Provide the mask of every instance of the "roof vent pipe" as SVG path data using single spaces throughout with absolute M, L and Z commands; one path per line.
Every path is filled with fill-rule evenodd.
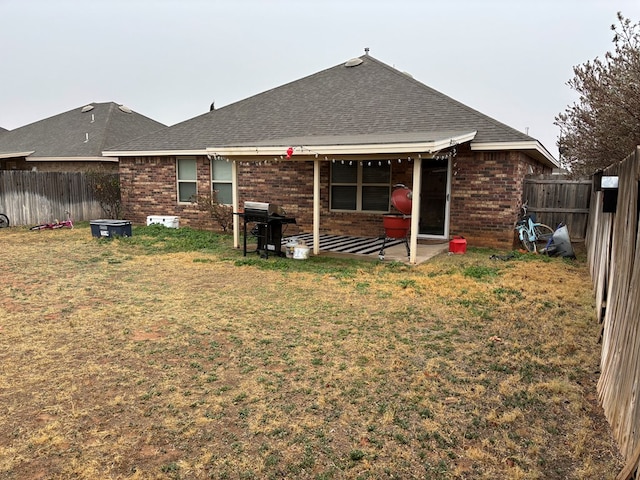
M 89 140 L 89 134 L 87 133 L 85 133 L 85 139 L 84 143 L 87 143 Z

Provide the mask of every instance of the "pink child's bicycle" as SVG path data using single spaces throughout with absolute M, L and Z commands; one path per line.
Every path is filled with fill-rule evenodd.
M 30 230 L 40 230 L 53 229 L 57 229 L 65 227 L 69 228 L 73 228 L 73 222 L 70 216 L 70 212 L 66 211 L 67 216 L 67 220 L 61 222 L 56 219 L 53 223 L 47 223 L 31 227 Z

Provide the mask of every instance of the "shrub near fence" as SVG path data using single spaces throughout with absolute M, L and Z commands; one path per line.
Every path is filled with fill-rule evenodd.
M 87 174 L 75 172 L 41 172 L 2 170 L 0 174 L 0 212 L 8 215 L 11 226 L 38 224 L 66 218 L 65 212 L 69 210 L 74 221 L 83 221 L 100 218 L 104 215 L 99 203 L 95 198 L 88 181 Z
M 604 176 L 618 176 L 617 202 L 609 203 L 607 196 L 612 192 L 600 190 L 593 193 L 587 241 L 588 258 L 596 293 L 597 314 L 602 323 L 601 336 L 602 343 L 601 374 L 598 384 L 598 393 L 603 409 L 626 461 L 625 469 L 617 475 L 619 480 L 626 480 L 637 474 L 640 466 L 640 344 L 640 247 L 639 212 L 640 146 L 634 153 L 621 162 L 613 165 L 604 171 Z M 613 204 L 615 211 L 610 208 Z

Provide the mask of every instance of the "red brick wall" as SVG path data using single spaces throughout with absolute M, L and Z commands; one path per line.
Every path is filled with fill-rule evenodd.
M 522 153 L 510 151 L 484 152 L 473 152 L 467 149 L 459 152 L 453 160 L 453 170 L 450 211 L 450 235 L 464 235 L 469 245 L 511 249 L 514 245 L 514 227 L 522 195 L 524 176 L 529 173 L 543 173 L 543 168 Z
M 124 208 L 126 217 L 133 222 L 139 224 L 145 224 L 147 216 L 156 215 L 180 216 L 180 225 L 185 226 L 189 225 L 198 228 L 211 228 L 213 223 L 192 204 L 178 204 L 177 195 L 176 157 L 122 157 L 120 161 L 120 173 Z M 199 192 L 210 192 L 210 163 L 207 157 L 197 157 L 197 163 L 198 183 L 197 188 Z
M 262 201 L 281 205 L 289 215 L 296 218 L 297 229 L 301 232 L 313 232 L 313 161 L 283 161 L 278 163 L 258 165 L 254 163 L 239 164 L 239 186 L 240 206 L 245 201 Z M 321 232 L 342 235 L 380 236 L 384 235 L 381 215 L 355 212 L 329 212 L 329 183 L 330 163 L 322 160 L 320 173 L 321 183 L 320 199 L 321 197 L 320 226 Z M 392 165 L 392 184 L 408 182 L 407 173 L 412 171 L 413 163 L 403 162 L 402 164 Z
M 522 194 L 524 176 L 529 173 L 543 173 L 543 169 L 521 152 L 473 152 L 467 148 L 459 148 L 451 163 L 453 171 L 450 210 L 450 234 L 464 236 L 470 246 L 484 246 L 511 249 L 514 244 L 513 228 Z M 198 228 L 218 228 L 193 205 L 177 204 L 176 158 L 171 157 L 120 158 L 120 169 L 126 216 L 135 223 L 144 224 L 148 215 L 174 215 L 180 217 L 180 225 Z M 297 225 L 288 228 L 287 233 L 311 232 L 313 227 L 313 161 L 292 160 L 275 162 L 238 162 L 240 206 L 246 201 L 268 202 L 282 206 L 288 215 L 296 218 Z M 323 161 L 321 165 L 321 232 L 344 235 L 383 236 L 384 232 L 381 214 L 329 212 L 329 180 L 330 163 Z M 413 162 L 403 161 L 392 161 L 392 184 L 401 183 L 412 186 Z M 197 158 L 199 192 L 210 192 L 210 163 L 207 156 Z

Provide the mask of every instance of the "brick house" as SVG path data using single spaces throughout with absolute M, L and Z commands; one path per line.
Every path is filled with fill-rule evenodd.
M 135 112 L 125 106 L 110 102 L 104 103 L 93 103 L 8 131 L 0 132 L 0 170 L 62 171 L 67 172 L 75 172 L 97 169 L 118 172 L 117 158 L 102 156 L 102 150 L 123 143 L 166 127 L 165 125 Z
M 391 211 L 390 197 L 395 184 L 405 184 L 413 190 L 411 245 L 421 240 L 446 240 L 452 235 L 463 235 L 471 245 L 512 248 L 514 226 L 526 174 L 550 172 L 558 163 L 540 142 L 438 92 L 367 54 L 301 79 L 207 113 L 102 153 L 119 158 L 120 173 L 130 220 L 143 223 L 148 215 L 179 215 L 181 225 L 205 226 L 205 218 L 189 200 L 196 192 L 218 191 L 221 201 L 231 204 L 237 212 L 245 201 L 269 202 L 282 206 L 289 215 L 295 217 L 300 232 L 313 232 L 315 240 L 319 232 L 343 235 L 384 236 L 381 214 Z

